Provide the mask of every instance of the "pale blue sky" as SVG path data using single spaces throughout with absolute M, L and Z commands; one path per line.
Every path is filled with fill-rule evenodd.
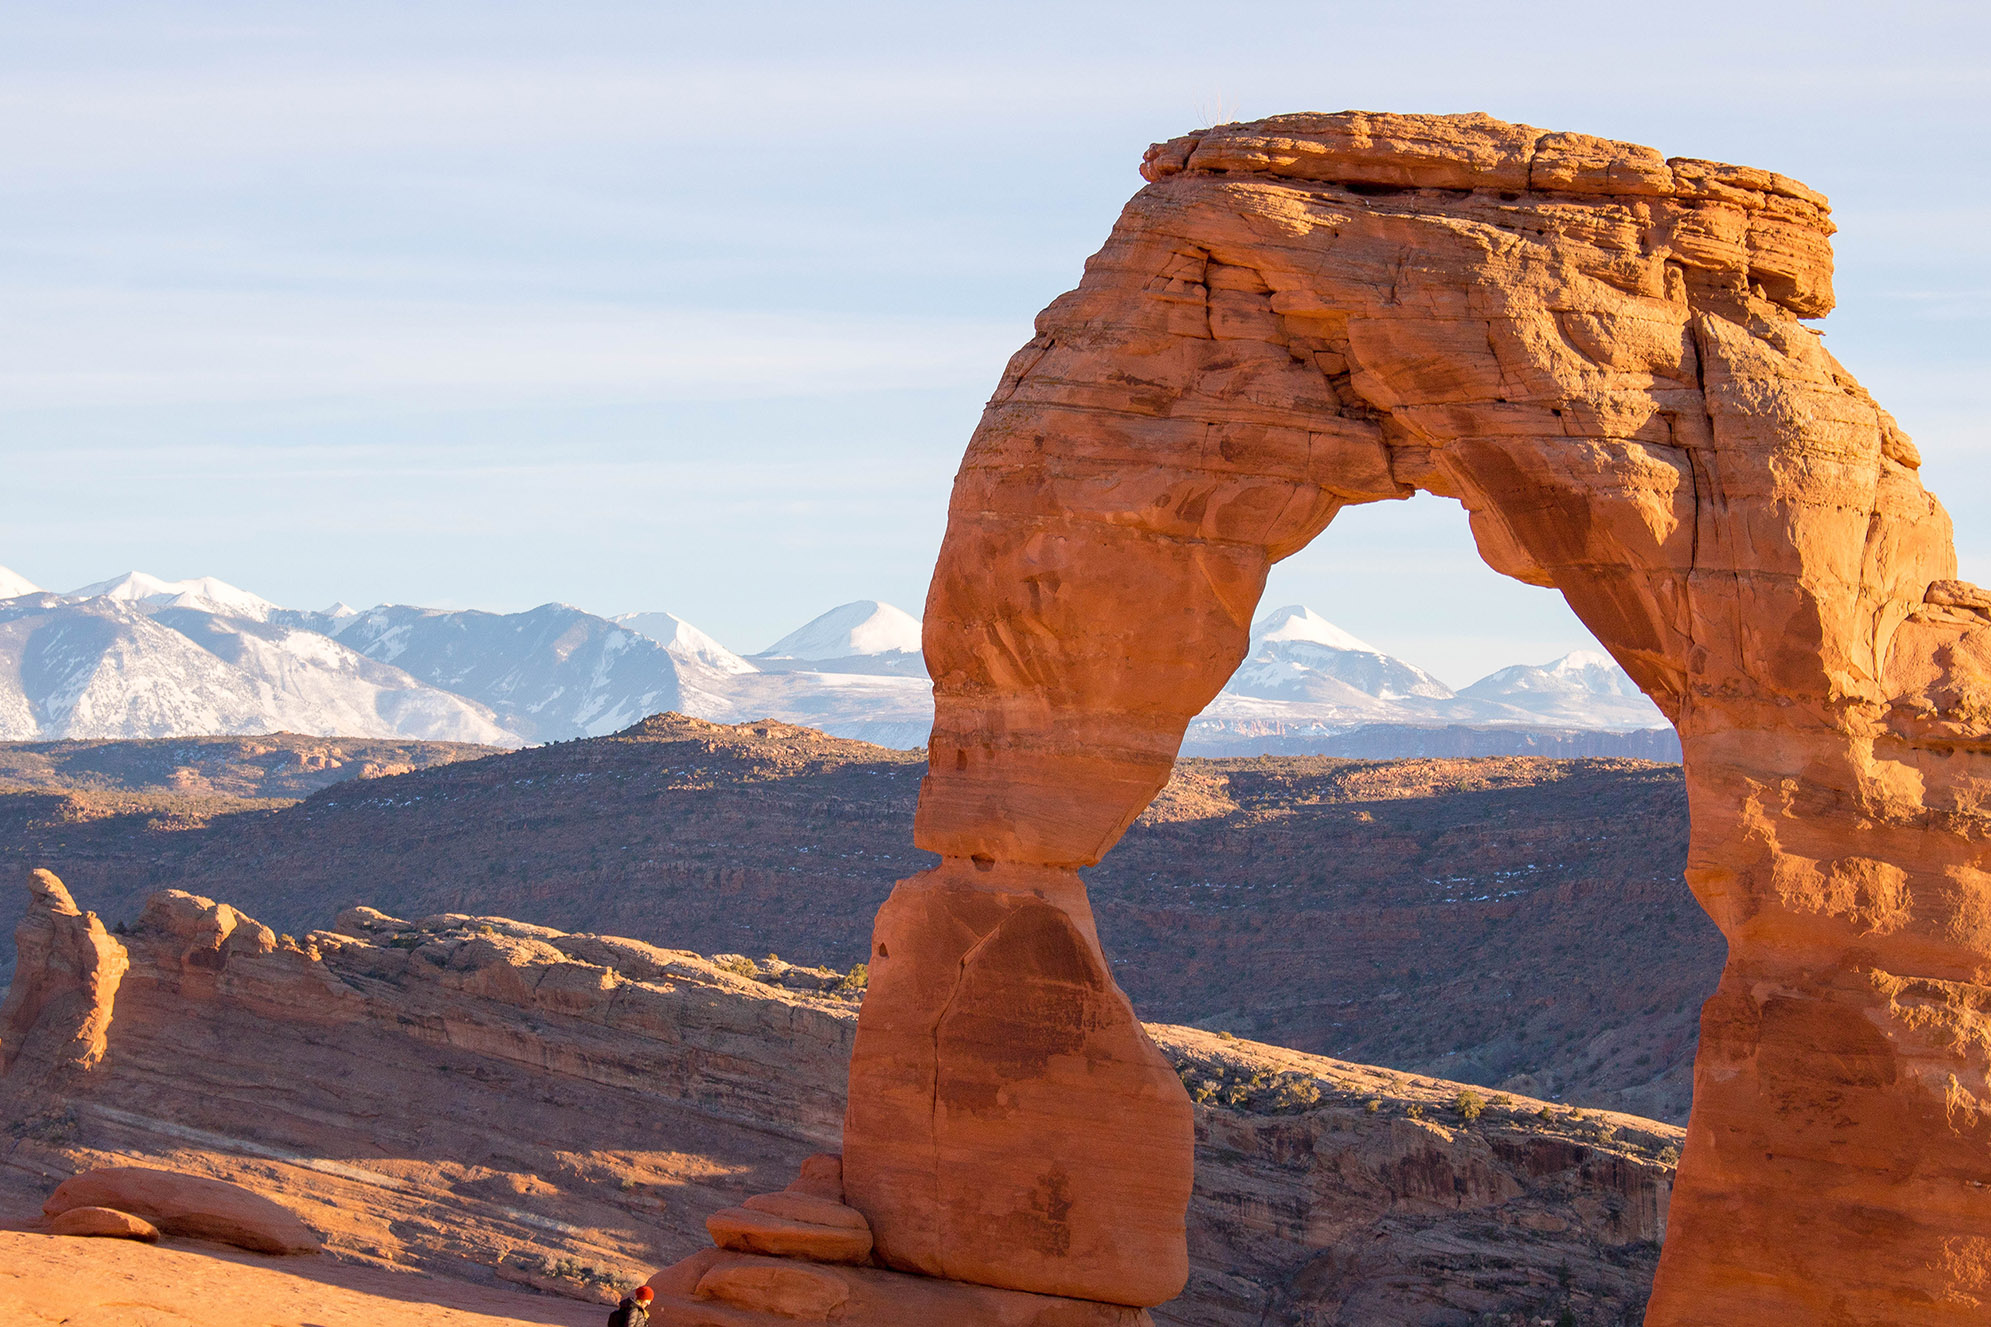
M 1038 308 L 1071 284 L 1130 193 L 1144 146 L 1202 123 L 1302 109 L 1471 110 L 1785 171 L 1830 194 L 1841 230 L 1832 348 L 1918 438 L 1928 479 L 1957 517 L 1965 575 L 1991 581 L 1991 438 L 1976 399 L 1989 365 L 1991 28 L 1976 5 L 1528 4 L 1031 5 L 308 4 L 23 4 L 0 1 L 0 564 L 59 589 L 137 568 L 172 577 L 212 574 L 295 606 L 389 601 L 515 609 L 558 598 L 601 612 L 667 609 L 750 651 L 834 603 L 871 596 L 919 610 L 954 468 L 986 394 Z M 1498 665 L 1549 658 L 1588 640 L 1555 595 L 1501 580 L 1477 562 L 1456 509 L 1429 499 L 1357 510 L 1276 573 L 1268 602 L 1305 601 L 1351 631 L 1460 685 Z

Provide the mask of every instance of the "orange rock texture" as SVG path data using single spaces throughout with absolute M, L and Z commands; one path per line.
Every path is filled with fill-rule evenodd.
M 274 1200 L 228 1181 L 138 1166 L 110 1166 L 91 1170 L 65 1179 L 44 1203 L 43 1213 L 56 1221 L 79 1209 L 106 1209 L 140 1218 L 166 1234 L 213 1241 L 260 1253 L 280 1255 L 314 1254 L 323 1250 L 319 1237 L 288 1208 Z
M 844 1203 L 841 1159 L 829 1153 L 807 1158 L 796 1181 L 782 1192 L 749 1197 L 741 1206 L 715 1214 L 707 1223 L 716 1244 L 659 1272 L 648 1283 L 656 1294 L 650 1315 L 662 1327 L 776 1327 L 794 1320 L 859 1324 L 870 1327 L 1082 1327 L 1153 1327 L 1150 1314 L 1130 1306 L 1024 1292 L 956 1280 L 886 1271 L 869 1265 L 872 1242 L 866 1217 Z
M 15 932 L 18 971 L 30 977 L 10 983 L 4 1003 L 0 1003 L 0 1076 L 12 1070 L 30 1045 L 39 1048 L 29 1066 L 42 1074 L 60 1069 L 89 1069 L 104 1057 L 116 991 L 130 964 L 125 950 L 106 930 L 95 914 L 80 911 L 60 879 L 52 872 L 38 868 L 28 874 L 29 906 Z
M 1120 997 L 1093 935 L 1076 869 L 1098 861 L 1166 781 L 1185 727 L 1239 664 L 1269 566 L 1323 532 L 1341 506 L 1429 492 L 1459 500 L 1490 566 L 1556 590 L 1680 729 L 1692 812 L 1689 882 L 1730 943 L 1726 971 L 1704 1014 L 1694 1110 L 1649 1324 L 1953 1324 L 1991 1313 L 1991 816 L 1991 594 L 1957 581 L 1949 518 L 1917 479 L 1917 450 L 1804 323 L 1833 307 L 1827 200 L 1787 177 L 1487 119 L 1342 113 L 1217 126 L 1149 149 L 1146 179 L 1076 289 L 1053 302 L 1002 377 L 960 468 L 925 620 L 937 711 L 915 836 L 945 864 L 901 884 L 880 915 L 852 1065 L 846 1184 L 888 1266 L 1022 1289 L 1150 1305 L 1178 1286 L 1190 1162 L 1187 1103 Z
M 99 1206 L 80 1206 L 67 1209 L 48 1219 L 45 1228 L 46 1233 L 59 1236 L 124 1238 L 155 1244 L 161 1235 L 157 1227 L 140 1218 L 112 1208 Z

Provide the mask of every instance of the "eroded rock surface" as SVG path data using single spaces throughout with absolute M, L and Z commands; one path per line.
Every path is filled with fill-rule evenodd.
M 1341 506 L 1429 492 L 1459 500 L 1488 564 L 1530 584 L 1554 587 L 1681 732 L 1692 816 L 1688 880 L 1729 943 L 1725 975 L 1703 1018 L 1694 1111 L 1650 1324 L 1957 1324 L 1990 1312 L 1991 1041 L 1980 1034 L 1990 991 L 1991 594 L 1957 581 L 1949 518 L 1919 481 L 1917 450 L 1803 322 L 1831 310 L 1831 217 L 1822 196 L 1783 176 L 1493 120 L 1341 113 L 1220 126 L 1152 148 L 1146 178 L 1077 289 L 1053 302 L 1003 376 L 962 463 L 924 621 L 937 710 L 915 841 L 946 858 L 938 878 L 1064 898 L 1164 784 L 1184 729 L 1241 661 L 1268 567 L 1323 532 Z M 940 1026 L 953 984 L 894 981 L 881 955 L 857 1040 L 846 1154 L 852 1189 L 879 1233 L 941 1226 L 956 1200 L 952 1177 L 998 1161 L 1032 1123 L 1006 1119 L 972 1160 L 949 1151 L 946 1112 L 867 1114 L 913 1028 Z M 1170 1213 L 1160 1175 L 1143 1196 L 1120 1187 L 1109 1167 L 1067 1191 L 1073 1209 L 1117 1206 L 1133 1229 L 1160 1231 Z M 986 1230 L 973 1276 L 1026 1289 L 1045 1273 L 1030 1233 Z M 1088 1130 L 1109 1150 L 1125 1121 L 1047 1111 L 1034 1128 L 1060 1149 Z M 1184 1116 L 1172 1103 L 1151 1112 L 1147 1139 L 1173 1137 Z M 1125 1295 L 1112 1272 L 1084 1266 L 1088 1293 Z M 1130 1046 L 1102 1061 L 1104 1078 L 1139 1070 Z M 924 1169 L 931 1184 L 876 1182 Z
M 108 934 L 96 915 L 79 910 L 60 879 L 50 871 L 36 868 L 26 880 L 31 903 L 15 932 L 17 963 L 15 976 L 0 1007 L 0 1077 L 12 1072 L 26 1054 L 30 1068 L 45 1071 L 63 1066 L 88 1070 L 103 1058 L 117 990 L 129 963 L 124 948 Z

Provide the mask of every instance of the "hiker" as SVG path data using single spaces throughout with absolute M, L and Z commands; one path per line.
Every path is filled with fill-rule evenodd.
M 607 1327 L 646 1327 L 649 1320 L 648 1306 L 654 1298 L 654 1292 L 647 1284 L 636 1288 L 630 1295 L 623 1298 L 618 1307 L 608 1319 Z

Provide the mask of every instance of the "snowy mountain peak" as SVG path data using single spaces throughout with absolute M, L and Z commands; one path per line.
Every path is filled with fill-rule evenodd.
M 919 654 L 922 648 L 920 620 L 894 606 L 872 600 L 860 600 L 832 609 L 784 637 L 755 657 L 797 659 L 815 661 L 890 654 Z
M 755 666 L 722 645 L 710 635 L 668 612 L 622 614 L 610 620 L 661 644 L 673 655 L 681 660 L 694 661 L 720 673 L 734 676 L 757 672 Z
M 1225 688 L 1228 694 L 1266 700 L 1332 705 L 1349 714 L 1380 715 L 1379 706 L 1410 698 L 1439 701 L 1450 699 L 1452 692 L 1428 673 L 1384 653 L 1339 628 L 1303 605 L 1288 605 L 1266 615 L 1253 627 L 1250 655 Z
M 172 582 L 141 572 L 131 572 L 119 578 L 86 586 L 72 592 L 66 597 L 73 599 L 107 598 L 155 607 L 188 608 L 258 621 L 267 621 L 279 606 L 211 576 Z
M 1617 672 L 1618 666 L 1613 658 L 1599 651 L 1577 650 L 1569 653 L 1543 666 L 1548 671 L 1560 674 L 1576 674 L 1598 669 Z
M 1461 695 L 1491 698 L 1505 698 L 1524 693 L 1555 693 L 1644 699 L 1636 686 L 1609 656 L 1591 650 L 1578 650 L 1541 665 L 1517 665 L 1499 670 L 1465 688 Z
M 39 587 L 32 582 L 3 566 L 0 566 L 0 601 L 38 592 Z
M 1253 645 L 1285 641 L 1302 641 L 1326 646 L 1333 649 L 1375 654 L 1384 653 L 1336 626 L 1304 605 L 1288 605 L 1275 610 L 1259 620 L 1252 630 Z

